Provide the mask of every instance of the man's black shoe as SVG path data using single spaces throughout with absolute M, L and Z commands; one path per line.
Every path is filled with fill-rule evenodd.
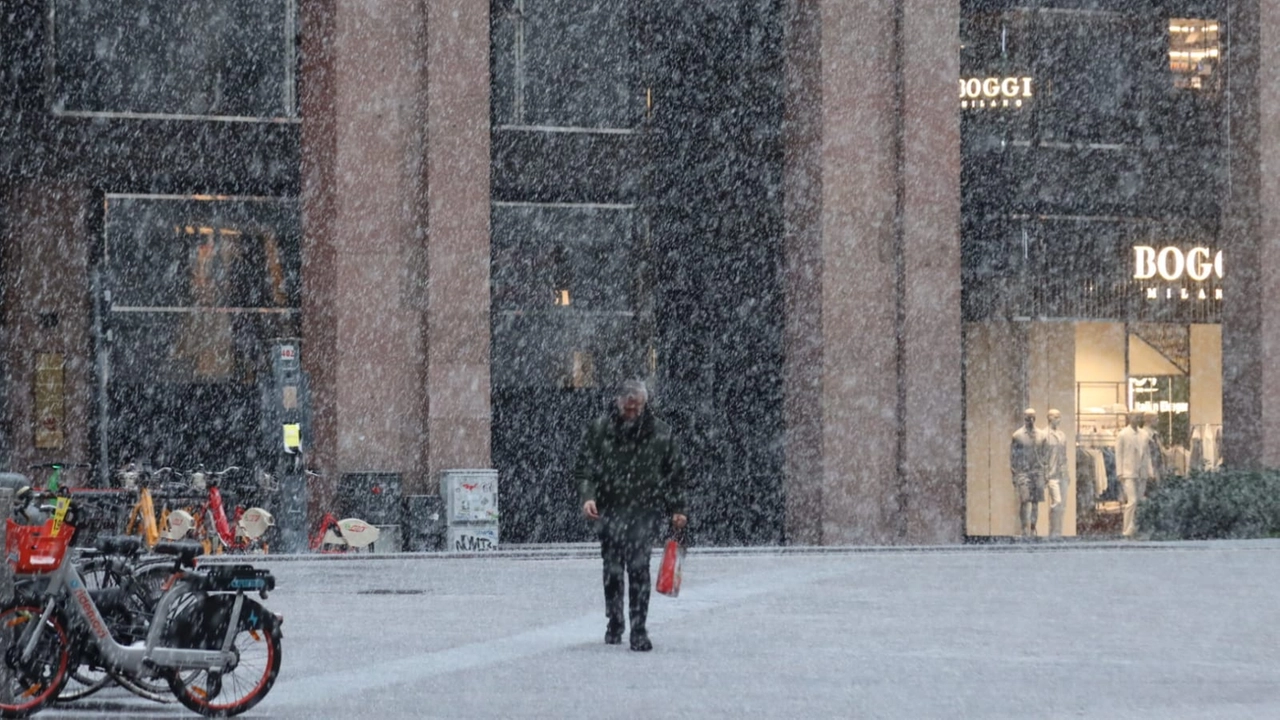
M 653 646 L 645 632 L 637 633 L 633 632 L 630 637 L 630 649 L 634 651 L 639 651 L 644 652 L 652 650 Z
M 605 637 L 605 643 L 611 645 L 621 644 L 622 634 L 626 627 L 624 622 L 611 619 L 607 626 Z

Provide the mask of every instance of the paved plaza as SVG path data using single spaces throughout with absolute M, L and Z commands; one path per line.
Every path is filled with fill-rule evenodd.
M 585 546 L 482 556 L 380 556 L 267 560 L 280 582 L 268 605 L 285 616 L 283 669 L 274 691 L 245 718 L 978 718 L 1280 718 L 1280 541 L 1171 544 L 1057 544 L 796 551 L 702 551 L 689 554 L 681 598 L 654 597 L 649 625 L 656 650 L 646 654 L 604 644 L 599 562 Z M 43 712 L 41 717 L 197 717 L 178 706 L 149 704 L 117 692 Z

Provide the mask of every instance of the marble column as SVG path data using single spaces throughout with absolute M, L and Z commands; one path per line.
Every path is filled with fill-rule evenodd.
M 303 356 L 314 387 L 316 458 L 329 476 L 318 503 L 342 473 L 369 470 L 403 473 L 405 493 L 435 492 L 439 469 L 489 466 L 489 213 L 488 4 L 460 0 L 431 0 L 407 3 L 390 0 L 312 0 L 301 4 L 303 59 L 300 85 L 303 120 L 304 316 Z
M 1280 179 L 1275 170 L 1280 164 L 1280 127 L 1273 121 L 1280 109 L 1280 2 L 1269 0 L 1246 0 L 1229 4 L 1226 21 L 1227 143 L 1227 196 L 1224 203 L 1221 243 L 1227 267 L 1223 305 L 1223 459 L 1229 467 L 1248 469 L 1280 467 L 1280 367 L 1275 362 L 1280 351 L 1280 241 Z
M 932 543 L 960 540 L 964 524 L 963 489 L 959 233 L 959 123 L 955 84 L 958 73 L 958 4 L 903 0 L 891 3 L 792 0 L 788 17 L 785 186 L 787 300 L 785 389 L 788 539 L 795 544 Z

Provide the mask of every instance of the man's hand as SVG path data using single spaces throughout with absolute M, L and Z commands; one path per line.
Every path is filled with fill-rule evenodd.
M 584 514 L 589 518 L 594 520 L 600 517 L 595 500 L 586 500 L 582 507 Z
M 683 514 L 677 513 L 672 515 L 672 523 L 675 528 L 680 529 L 684 528 L 687 523 L 687 517 Z

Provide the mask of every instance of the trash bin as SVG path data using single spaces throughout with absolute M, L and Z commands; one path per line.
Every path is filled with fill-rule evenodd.
M 443 549 L 447 524 L 444 512 L 443 498 L 438 495 L 409 495 L 404 498 L 404 510 L 405 524 L 403 533 L 405 549 L 410 552 L 433 552 Z
M 371 546 L 371 551 L 378 554 L 397 553 L 403 551 L 403 545 L 400 525 L 385 525 L 383 526 L 376 526 L 379 532 L 378 538 Z
M 372 526 L 398 526 L 403 524 L 402 497 L 402 480 L 400 474 L 384 472 L 345 473 L 339 480 L 335 505 L 340 519 L 357 518 Z

